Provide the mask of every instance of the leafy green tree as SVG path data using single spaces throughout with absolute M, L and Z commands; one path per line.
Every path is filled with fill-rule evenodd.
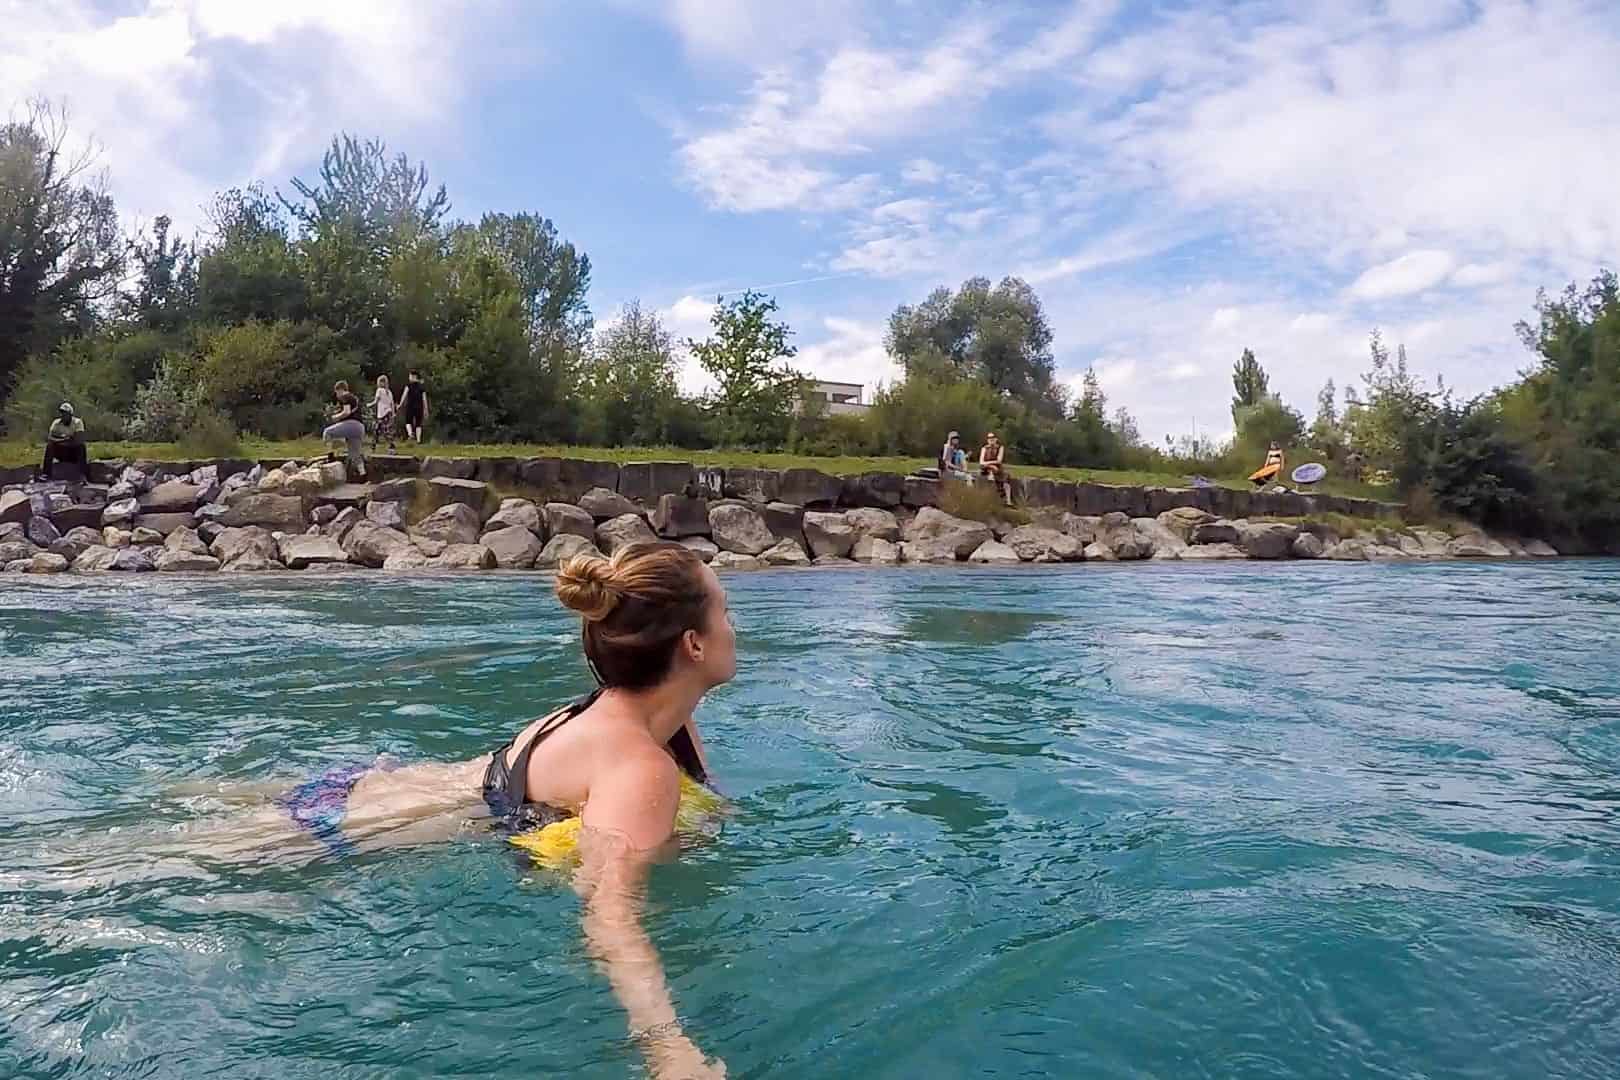
M 182 242 L 178 236 L 170 236 L 172 221 L 167 215 L 159 215 L 153 222 L 150 238 L 140 235 L 130 242 L 129 255 L 137 272 L 133 289 L 121 298 L 122 316 L 142 328 L 173 334 L 181 331 L 194 320 L 197 297 L 197 272 L 195 246 Z
M 1062 416 L 1064 405 L 1062 389 L 1055 381 L 1052 349 L 1053 335 L 1037 293 L 1024 280 L 1009 276 L 992 288 L 989 279 L 975 276 L 954 292 L 942 286 L 919 305 L 901 305 L 890 318 L 886 341 L 887 351 L 904 365 L 908 377 L 921 376 L 935 382 L 963 379 L 977 379 L 1006 397 L 1054 419 Z
M 476 229 L 480 238 L 502 256 L 516 282 L 525 313 L 537 337 L 549 342 L 584 343 L 593 323 L 586 297 L 590 283 L 591 261 L 571 243 L 560 239 L 553 221 L 533 213 L 485 213 Z
M 789 433 L 794 405 L 800 394 L 803 377 L 785 364 L 798 350 L 787 342 L 792 330 L 772 318 L 777 310 L 776 300 L 750 290 L 731 302 L 718 304 L 711 318 L 713 333 L 706 341 L 688 340 L 689 351 L 718 383 L 709 406 L 722 445 L 772 447 L 782 446 Z
M 1329 378 L 1320 391 L 1317 400 L 1317 412 L 1308 434 L 1310 445 L 1332 460 L 1338 460 L 1342 455 L 1344 438 L 1342 433 L 1337 405 L 1337 391 L 1333 380 Z
M 1409 369 L 1404 346 L 1398 346 L 1393 358 L 1376 329 L 1368 340 L 1372 367 L 1362 375 L 1363 389 L 1359 394 L 1348 390 L 1344 425 L 1350 448 L 1362 455 L 1368 466 L 1391 473 L 1403 491 L 1422 485 L 1435 445 L 1435 419 L 1443 391 L 1429 389 Z
M 206 211 L 213 233 L 197 257 L 197 312 L 204 324 L 228 325 L 246 321 L 301 320 L 309 316 L 308 288 L 289 234 L 289 226 L 280 205 L 255 184 L 244 189 L 233 188 L 217 195 Z
M 1516 531 L 1535 528 L 1537 521 L 1537 477 L 1527 457 L 1506 431 L 1498 404 L 1486 398 L 1460 406 L 1445 400 L 1436 411 L 1434 449 L 1427 465 L 1427 485 L 1436 505 L 1444 511 L 1491 527 Z
M 1231 406 L 1231 411 L 1235 427 L 1242 427 L 1239 415 L 1241 410 L 1261 405 L 1269 396 L 1269 377 L 1251 349 L 1245 348 L 1240 358 L 1234 365 L 1232 380 L 1235 391 Z
M 8 386 L 27 355 L 47 353 L 66 336 L 91 330 L 102 306 L 116 291 L 124 266 L 124 246 L 113 201 L 90 172 L 95 160 L 94 150 L 72 151 L 66 113 L 38 100 L 28 105 L 22 119 L 0 125 L 0 387 Z
M 594 414 L 599 442 L 614 446 L 663 444 L 671 439 L 672 405 L 678 400 L 677 365 L 670 335 L 653 312 L 645 310 L 633 300 L 612 324 L 601 330 L 586 355 L 583 383 Z

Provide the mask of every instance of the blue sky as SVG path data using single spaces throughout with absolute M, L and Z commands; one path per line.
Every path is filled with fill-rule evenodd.
M 1094 366 L 1112 400 L 1135 412 L 1145 435 L 1226 430 L 1229 366 L 1244 346 L 1254 348 L 1287 398 L 1309 415 L 1324 379 L 1350 385 L 1364 368 L 1369 329 L 1407 344 L 1414 366 L 1471 394 L 1508 380 L 1529 361 L 1512 332 L 1540 286 L 1556 288 L 1620 258 L 1620 6 L 1601 0 L 1323 0 L 1317 3 L 968 3 L 698 0 L 392 2 L 185 0 L 0 0 L 0 101 L 46 94 L 71 106 L 77 131 L 100 141 L 110 186 L 128 217 L 201 223 L 200 205 L 222 186 L 308 174 L 335 130 L 374 135 L 426 162 L 466 217 L 488 209 L 539 210 L 592 256 L 598 322 L 633 297 L 660 311 L 677 334 L 699 334 L 717 292 L 771 285 L 811 371 L 873 385 L 896 376 L 882 349 L 883 324 L 894 306 L 975 274 L 1025 276 L 1044 297 L 1066 381 Z

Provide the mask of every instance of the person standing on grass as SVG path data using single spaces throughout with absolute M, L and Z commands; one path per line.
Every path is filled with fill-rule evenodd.
M 428 405 L 426 392 L 419 373 L 413 370 L 408 373 L 408 381 L 402 396 L 402 407 L 406 439 L 420 444 L 422 440 L 423 430 L 428 414 Z
M 334 386 L 335 406 L 330 413 L 331 424 L 322 431 L 322 439 L 329 445 L 337 440 L 346 443 L 346 465 L 351 479 L 364 479 L 366 475 L 363 452 L 365 427 L 361 418 L 363 407 L 359 398 L 352 393 L 347 381 L 338 381 Z M 328 460 L 336 460 L 336 454 L 329 452 Z
M 390 454 L 396 450 L 395 432 L 396 406 L 387 375 L 378 375 L 372 406 L 377 420 L 372 437 L 372 450 L 376 450 L 379 438 L 386 437 Z

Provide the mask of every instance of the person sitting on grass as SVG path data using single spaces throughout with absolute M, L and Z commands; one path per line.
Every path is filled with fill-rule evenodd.
M 329 445 L 339 440 L 346 444 L 346 465 L 351 479 L 364 479 L 366 475 L 363 453 L 363 444 L 366 432 L 362 417 L 363 405 L 351 391 L 347 381 L 338 381 L 334 386 L 335 407 L 329 413 L 330 425 L 323 430 L 321 439 Z M 328 460 L 333 461 L 337 460 L 335 452 L 329 452 Z
M 84 439 L 85 428 L 83 420 L 77 416 L 71 403 L 63 402 L 60 406 L 56 417 L 50 425 L 44 453 L 40 479 L 48 481 L 52 478 L 53 465 L 59 462 L 77 466 L 81 483 L 88 483 L 88 451 Z
M 1005 465 L 1005 448 L 993 431 L 986 435 L 986 443 L 981 449 L 979 458 L 980 476 L 993 483 L 1009 507 L 1012 503 L 1010 480 Z

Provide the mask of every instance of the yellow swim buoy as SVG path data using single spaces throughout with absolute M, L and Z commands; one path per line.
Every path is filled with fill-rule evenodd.
M 581 826 L 581 819 L 577 815 L 508 837 L 510 843 L 529 852 L 536 865 L 553 870 L 567 869 L 576 859 Z M 702 835 L 708 822 L 724 805 L 723 799 L 712 790 L 696 782 L 683 773 L 681 777 L 681 796 L 677 810 L 675 826 L 678 835 Z

